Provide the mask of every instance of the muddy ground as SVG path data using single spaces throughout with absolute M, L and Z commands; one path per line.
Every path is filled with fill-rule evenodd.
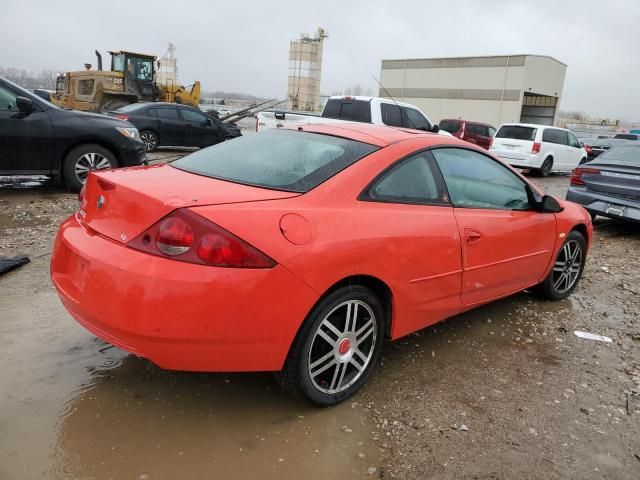
M 332 409 L 317 409 L 281 393 L 270 374 L 196 374 L 168 372 L 98 341 L 72 320 L 58 301 L 48 276 L 51 243 L 58 223 L 77 208 L 76 197 L 54 186 L 31 179 L 0 179 L 0 255 L 28 254 L 33 262 L 0 278 L 0 479 L 267 479 L 388 478 L 415 479 L 640 479 L 640 403 L 628 405 L 628 395 L 640 386 L 640 227 L 603 219 L 596 220 L 594 240 L 582 282 L 571 299 L 555 303 L 540 300 L 525 292 L 454 318 L 386 346 L 382 363 L 368 385 L 354 399 Z M 563 196 L 569 181 L 565 175 L 535 180 L 549 192 Z M 574 337 L 574 329 L 610 336 L 612 344 Z M 159 161 L 183 154 L 173 150 L 154 154 Z

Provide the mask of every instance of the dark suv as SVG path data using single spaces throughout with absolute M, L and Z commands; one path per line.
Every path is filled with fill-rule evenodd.
M 492 140 L 496 132 L 495 128 L 488 124 L 478 122 L 459 119 L 442 119 L 439 124 L 440 129 L 447 131 L 457 138 L 476 144 L 488 150 Z
M 72 191 L 79 191 L 90 170 L 139 165 L 144 162 L 144 146 L 135 127 L 126 121 L 101 115 L 60 109 L 47 101 L 5 79 L 0 77 L 0 175 L 46 175 L 65 182 Z

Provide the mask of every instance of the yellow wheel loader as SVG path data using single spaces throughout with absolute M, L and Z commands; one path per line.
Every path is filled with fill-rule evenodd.
M 85 70 L 64 73 L 58 76 L 56 83 L 56 91 L 51 101 L 59 107 L 91 112 L 101 112 L 105 110 L 114 110 L 128 104 L 144 101 L 152 102 L 157 101 L 179 103 L 198 107 L 200 96 L 200 82 L 196 81 L 188 88 L 181 85 L 161 84 L 156 81 L 157 57 L 152 55 L 123 51 L 109 52 L 111 56 L 111 67 L 108 71 L 102 69 L 102 55 L 96 50 L 97 62 L 97 70 L 92 70 L 90 64 L 85 64 Z

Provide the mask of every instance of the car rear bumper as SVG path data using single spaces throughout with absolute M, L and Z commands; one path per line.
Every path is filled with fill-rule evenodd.
M 566 199 L 579 204 L 589 211 L 601 216 L 626 220 L 640 222 L 640 201 L 636 201 L 629 199 L 607 195 L 600 193 L 589 191 L 586 188 L 577 186 L 571 186 L 567 192 Z
M 318 298 L 317 293 L 281 266 L 270 269 L 244 269 L 218 268 L 181 262 L 142 253 L 103 237 L 81 225 L 75 217 L 70 217 L 61 226 L 56 239 L 51 264 L 51 277 L 63 304 L 77 321 L 97 336 L 127 351 L 146 358 L 165 369 L 197 371 L 275 371 L 280 370 L 299 327 Z
M 539 169 L 542 165 L 542 159 L 538 155 L 526 154 L 520 154 L 510 153 L 509 151 L 501 150 L 491 150 L 491 152 L 504 162 L 512 166 L 520 168 L 532 168 Z

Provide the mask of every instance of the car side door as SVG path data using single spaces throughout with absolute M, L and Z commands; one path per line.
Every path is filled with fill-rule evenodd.
M 159 139 L 159 144 L 165 146 L 182 146 L 186 140 L 186 132 L 183 123 L 178 114 L 177 108 L 169 105 L 159 105 L 150 110 L 150 116 L 154 125 L 156 126 Z
M 581 160 L 587 156 L 586 152 L 581 144 L 574 134 L 570 132 L 567 132 L 569 140 L 569 147 L 571 148 L 571 152 L 570 163 L 569 168 L 573 169 L 579 164 Z
M 218 127 L 210 118 L 203 114 L 192 109 L 186 108 L 180 108 L 179 112 L 187 130 L 187 145 L 192 146 L 209 146 L 218 143 Z
M 483 148 L 488 150 L 490 145 L 492 136 L 490 135 L 488 126 L 484 125 L 477 124 L 475 125 L 476 129 L 476 143 Z
M 388 280 L 395 286 L 394 294 L 404 309 L 396 312 L 392 335 L 395 338 L 425 327 L 461 311 L 460 295 L 461 275 L 460 239 L 452 207 L 447 197 L 432 156 L 428 151 L 422 151 L 408 156 L 394 163 L 377 176 L 359 196 L 358 212 L 363 222 L 371 222 L 370 238 L 379 239 L 379 262 L 393 262 L 394 266 L 382 267 L 393 277 Z
M 54 169 L 53 160 L 55 149 L 55 138 L 50 118 L 47 114 L 37 103 L 33 103 L 33 111 L 27 113 L 19 111 L 17 100 L 21 93 L 0 83 L 0 172 L 15 173 L 19 172 L 48 174 Z
M 456 147 L 446 147 L 431 150 L 443 176 L 454 211 L 462 241 L 463 276 L 462 281 L 462 303 L 469 306 L 486 302 L 518 291 L 538 283 L 542 278 L 551 260 L 556 238 L 556 221 L 553 213 L 539 213 L 530 206 L 524 180 L 507 167 L 489 156 L 473 150 Z

